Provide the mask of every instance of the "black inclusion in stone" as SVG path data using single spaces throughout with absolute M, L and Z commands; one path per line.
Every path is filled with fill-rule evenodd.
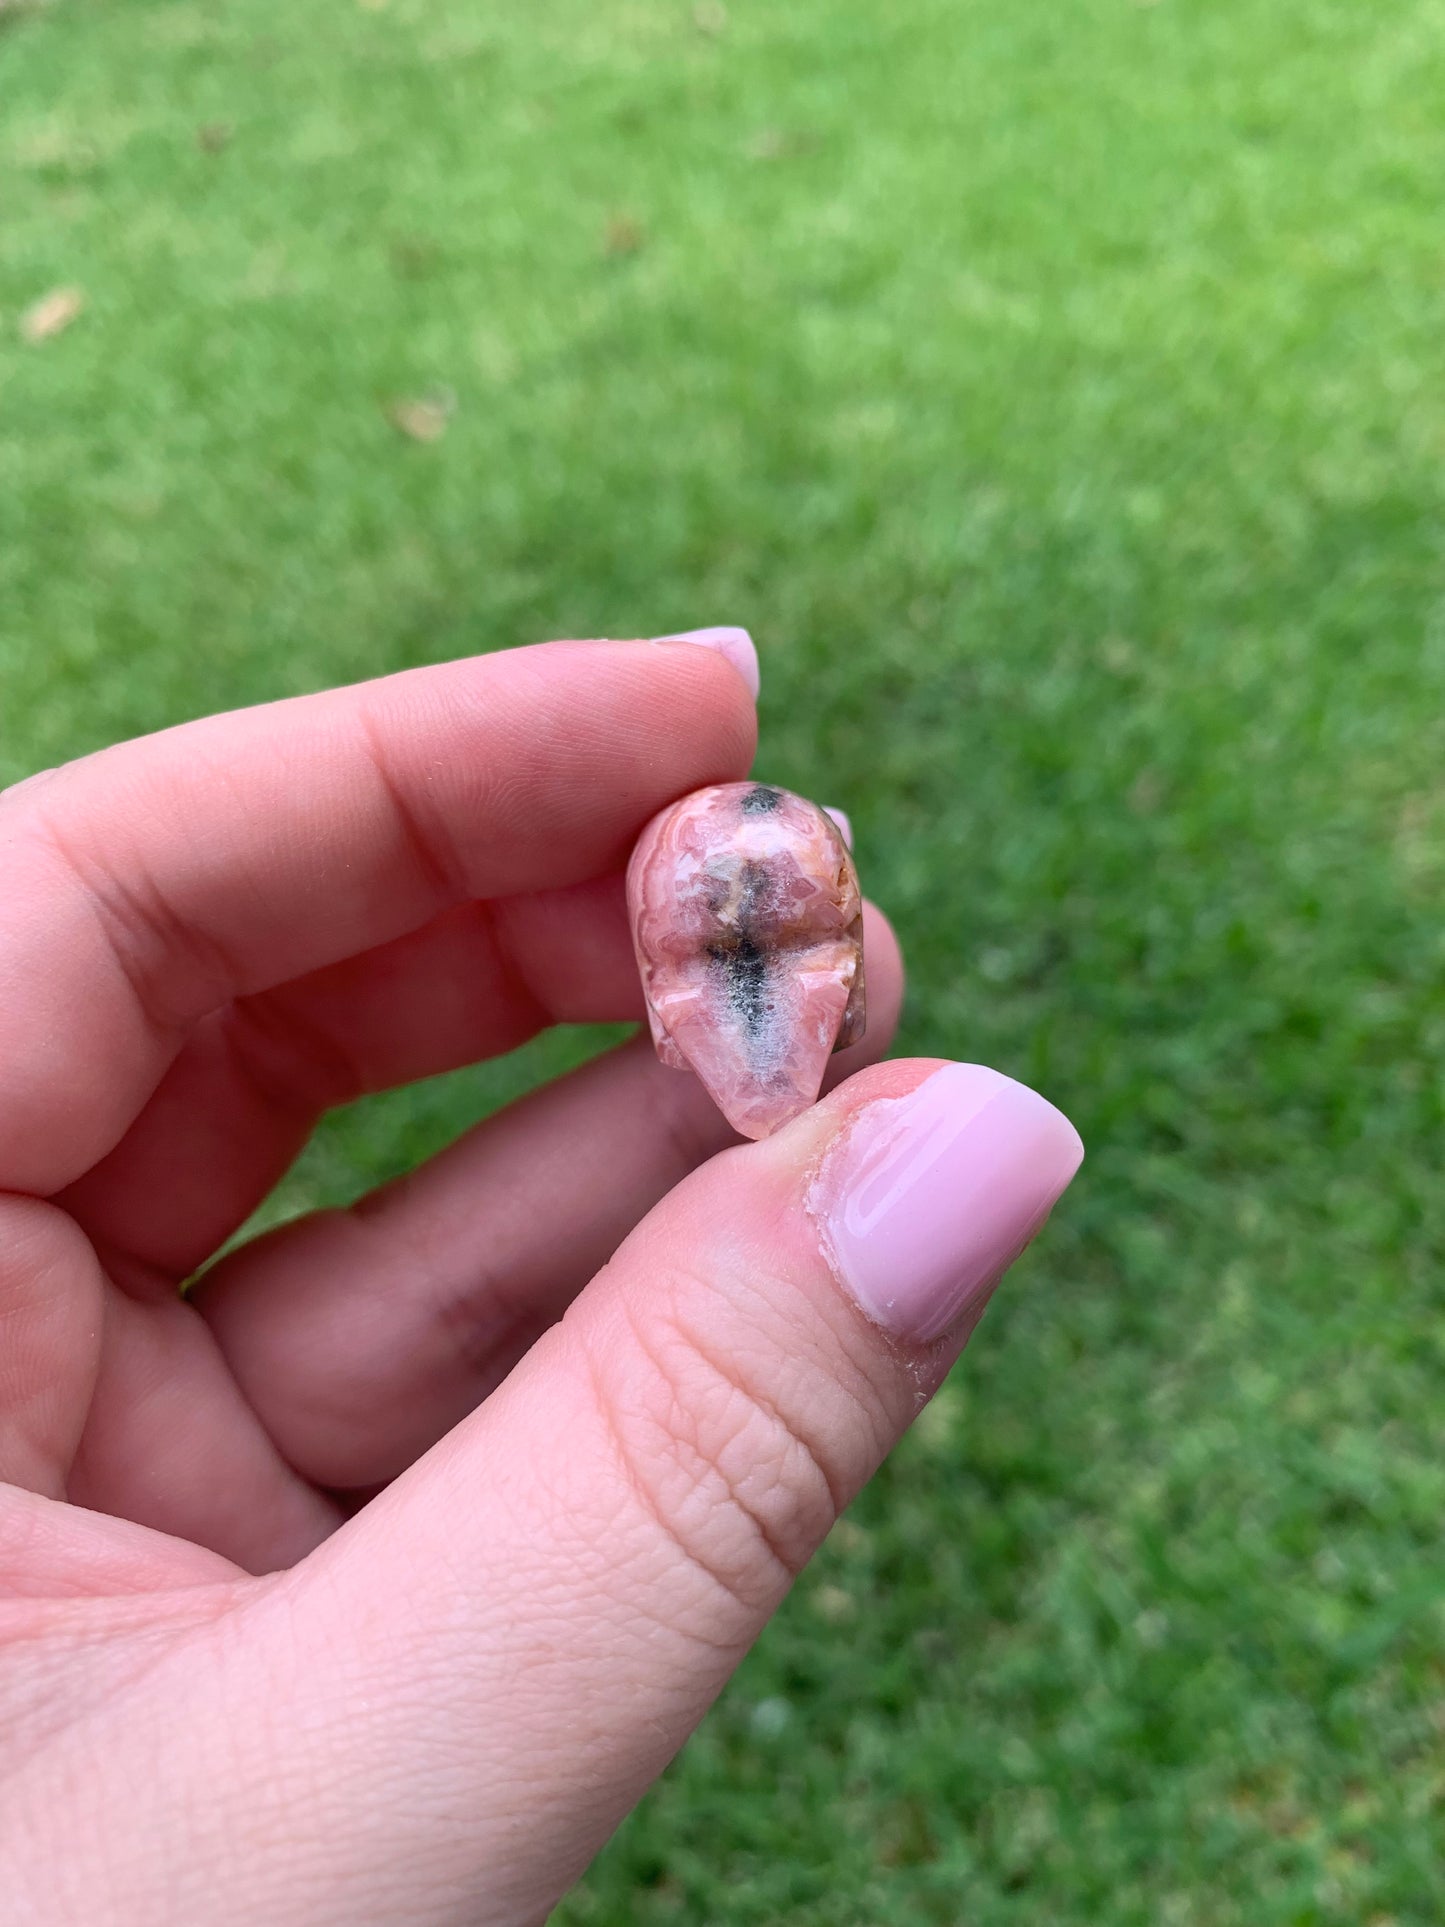
M 778 809 L 782 801 L 782 792 L 767 785 L 758 784 L 753 786 L 740 800 L 740 810 L 745 815 L 760 815 L 772 813 Z
M 766 910 L 771 881 L 767 864 L 750 860 L 743 864 L 736 885 L 736 906 L 734 926 L 708 946 L 708 955 L 722 975 L 728 1006 L 749 1041 L 760 1045 L 767 1027 L 766 991 L 770 965 L 766 951 L 755 936 Z
M 768 965 L 766 955 L 749 937 L 741 936 L 728 943 L 709 946 L 709 956 L 722 972 L 729 1006 L 749 1040 L 757 1040 L 765 1026 L 765 993 Z

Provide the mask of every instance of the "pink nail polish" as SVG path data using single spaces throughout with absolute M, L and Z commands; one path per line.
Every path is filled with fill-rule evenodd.
M 1064 1115 L 1027 1087 L 983 1066 L 956 1064 L 938 1070 L 908 1096 L 878 1101 L 862 1110 L 825 1161 L 808 1200 L 836 1275 L 870 1319 L 900 1338 L 926 1343 L 954 1326 L 992 1287 L 1039 1229 L 1083 1160 L 1083 1142 Z
M 656 638 L 663 642 L 684 641 L 713 650 L 725 656 L 739 673 L 756 701 L 760 690 L 760 671 L 757 650 L 749 634 L 745 629 L 734 627 L 712 627 Z
M 837 806 L 823 806 L 824 812 L 837 826 L 843 838 L 846 847 L 851 851 L 853 847 L 853 835 L 851 821 L 847 813 Z

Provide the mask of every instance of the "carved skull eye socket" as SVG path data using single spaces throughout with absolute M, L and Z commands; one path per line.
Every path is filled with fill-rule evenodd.
M 735 1128 L 747 1136 L 765 1136 L 816 1100 L 828 1054 L 862 1037 L 864 1024 L 861 903 L 853 862 L 837 826 L 818 806 L 774 786 L 735 783 L 700 791 L 660 813 L 640 837 L 628 872 L 628 896 L 635 944 L 655 1045 L 663 1062 L 695 1071 Z

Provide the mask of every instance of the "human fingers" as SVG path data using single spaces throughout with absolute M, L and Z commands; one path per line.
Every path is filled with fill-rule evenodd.
M 413 931 L 458 902 L 563 887 L 620 867 L 639 826 L 664 802 L 697 785 L 746 773 L 756 733 L 751 691 L 722 652 L 671 641 L 548 644 L 404 673 L 377 682 L 208 719 L 96 754 L 7 793 L 0 814 L 8 909 L 0 934 L 0 1188 L 50 1194 L 74 1180 L 118 1141 L 198 1020 L 211 1010 Z
M 145 1302 L 112 1285 L 107 1291 L 94 1381 L 74 1455 L 65 1469 L 64 1494 L 73 1505 L 124 1519 L 216 1554 L 247 1572 L 259 1573 L 294 1564 L 335 1530 L 346 1510 L 291 1467 L 250 1408 L 202 1318 L 185 1297 Z
M 244 1246 L 221 1261 L 192 1294 L 242 1391 L 288 1465 L 324 1488 L 366 1488 L 394 1477 L 491 1393 L 653 1205 L 698 1164 L 737 1140 L 697 1080 L 660 1066 L 645 1037 L 598 1059 L 487 1120 L 432 1161 L 346 1210 L 314 1214 Z M 884 916 L 868 905 L 865 930 L 870 1024 L 864 1041 L 836 1058 L 838 1080 L 884 1055 L 896 1026 L 904 979 L 896 942 Z
M 57 1196 L 134 1293 L 164 1297 L 211 1256 L 274 1188 L 327 1110 L 362 1096 L 503 1053 L 552 1023 L 625 1021 L 643 1014 L 620 874 L 557 890 L 459 906 L 404 937 L 267 991 L 235 1001 L 200 1021 L 119 1145 Z
M 732 1139 L 699 1087 L 637 1051 L 615 1053 L 489 1121 L 438 1160 L 348 1212 L 320 1214 L 240 1249 L 190 1294 L 107 1291 L 77 1449 L 54 1460 L 76 1501 L 213 1549 L 253 1572 L 289 1565 L 333 1531 L 341 1514 L 318 1485 L 357 1488 L 392 1476 L 474 1405 L 663 1191 L 697 1161 Z M 875 912 L 869 922 L 875 1017 L 865 1044 L 837 1059 L 840 1072 L 887 1048 L 901 992 L 901 970 L 887 923 Z
M 1033 1092 L 979 1067 L 908 1062 L 866 1071 L 770 1140 L 724 1152 L 670 1193 L 487 1403 L 292 1574 L 265 1590 L 229 1634 L 206 1732 L 186 1730 L 179 1767 L 209 1798 L 189 1808 L 169 1877 L 212 1864 L 245 1814 L 247 1837 L 285 1846 L 250 1854 L 242 1874 L 249 1919 L 298 1891 L 324 1897 L 319 1920 L 509 1927 L 539 1921 L 691 1730 L 837 1516 L 940 1382 L 1003 1270 L 1039 1227 L 1082 1155 L 1073 1127 Z M 291 1824 L 296 1787 L 309 1798 L 305 1830 Z M 119 1896 L 143 1913 L 144 1891 Z
M 342 1511 L 288 1466 L 247 1405 L 202 1318 L 179 1294 L 145 1304 L 116 1287 L 76 1222 L 50 1201 L 0 1194 L 0 1501 L 14 1502 L 25 1488 L 47 1503 L 63 1499 L 217 1549 L 250 1570 L 294 1562 L 336 1527 Z M 32 1523 L 9 1532 L 0 1520 L 0 1596 L 25 1562 L 25 1542 L 42 1568 L 47 1564 L 45 1510 L 11 1508 L 7 1518 Z

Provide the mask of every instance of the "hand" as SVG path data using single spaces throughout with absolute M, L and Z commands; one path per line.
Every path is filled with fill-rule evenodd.
M 915 1062 L 868 1068 L 770 1141 L 737 1148 L 698 1087 L 632 1043 L 514 1106 L 396 1185 L 241 1246 L 183 1297 L 179 1289 L 249 1215 L 332 1104 L 509 1049 L 549 1023 L 641 1015 L 619 875 L 641 823 L 678 794 L 747 773 L 756 727 L 735 638 L 545 645 L 195 723 L 31 779 L 0 800 L 0 1874 L 8 1923 L 536 1923 L 690 1732 L 834 1520 L 944 1375 L 999 1274 L 1073 1174 L 1079 1144 L 1057 1111 L 994 1073 Z M 870 1033 L 844 1070 L 887 1046 L 902 982 L 889 928 L 869 912 Z

